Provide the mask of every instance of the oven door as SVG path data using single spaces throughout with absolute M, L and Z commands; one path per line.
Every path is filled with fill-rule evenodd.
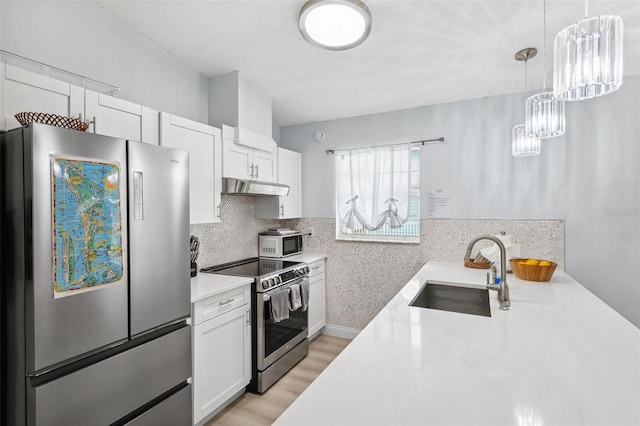
M 308 310 L 304 311 L 300 308 L 295 311 L 290 311 L 288 319 L 276 322 L 271 318 L 270 307 L 270 292 L 257 293 L 257 366 L 258 370 L 263 371 L 299 343 L 306 339 L 308 335 Z M 303 276 L 283 286 L 278 287 L 277 290 L 288 287 L 292 284 L 301 284 L 305 279 L 308 286 L 308 276 Z

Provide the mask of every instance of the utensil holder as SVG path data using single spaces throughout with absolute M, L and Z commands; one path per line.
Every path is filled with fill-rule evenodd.
M 197 263 L 195 262 L 191 262 L 190 276 L 193 277 L 197 276 Z

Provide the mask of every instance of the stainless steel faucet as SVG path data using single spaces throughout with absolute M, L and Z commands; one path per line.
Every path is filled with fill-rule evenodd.
M 465 261 L 469 260 L 473 247 L 479 240 L 489 240 L 495 242 L 498 246 L 500 250 L 501 272 L 501 282 L 498 284 L 494 283 L 487 283 L 486 287 L 489 290 L 493 290 L 498 291 L 498 297 L 501 310 L 508 310 L 510 306 L 509 289 L 507 282 L 506 263 L 506 249 L 503 243 L 497 238 L 490 235 L 481 235 L 474 238 L 469 242 L 464 259 Z

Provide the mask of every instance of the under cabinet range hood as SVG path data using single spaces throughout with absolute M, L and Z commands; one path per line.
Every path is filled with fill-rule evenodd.
M 288 195 L 290 188 L 288 185 L 276 183 L 247 180 L 232 178 L 223 178 L 222 194 L 238 195 L 242 195 L 265 196 L 269 195 L 274 196 L 284 196 Z

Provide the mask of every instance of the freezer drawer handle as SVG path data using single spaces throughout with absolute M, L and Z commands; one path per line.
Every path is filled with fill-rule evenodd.
M 218 304 L 220 304 L 220 306 L 226 305 L 231 303 L 236 299 L 227 299 L 226 301 L 222 301 Z

